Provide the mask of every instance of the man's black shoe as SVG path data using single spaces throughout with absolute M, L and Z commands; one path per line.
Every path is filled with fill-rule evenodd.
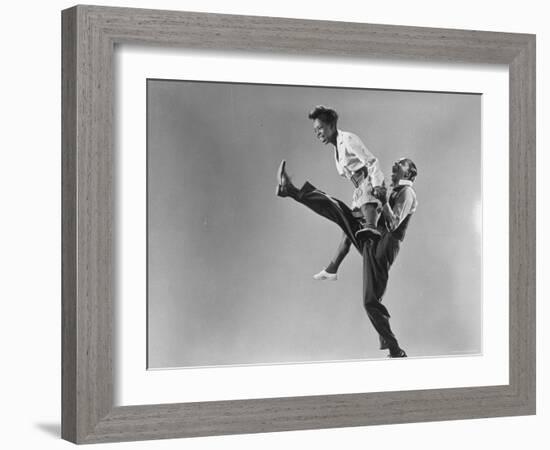
M 405 351 L 403 349 L 399 348 L 397 350 L 393 351 L 392 350 L 388 356 L 390 358 L 402 358 L 407 357 L 407 355 Z
M 276 188 L 276 195 L 280 197 L 286 197 L 291 195 L 291 191 L 295 191 L 296 189 L 292 183 L 289 176 L 285 170 L 286 164 L 286 160 L 282 160 L 279 167 L 277 174 L 278 184 Z

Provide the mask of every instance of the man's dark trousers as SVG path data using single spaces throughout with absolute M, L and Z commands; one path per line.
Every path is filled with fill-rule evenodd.
M 389 348 L 391 352 L 399 348 L 398 343 L 391 329 L 389 322 L 390 315 L 386 308 L 381 302 L 387 285 L 389 270 L 397 255 L 400 247 L 400 241 L 387 230 L 382 230 L 382 236 L 377 243 L 369 245 L 358 242 L 355 237 L 355 232 L 362 228 L 360 221 L 354 216 L 352 211 L 345 203 L 328 195 L 306 182 L 301 189 L 289 190 L 289 195 L 297 201 L 303 204 L 320 215 L 330 220 L 338 225 L 363 257 L 363 300 L 365 309 L 370 320 L 379 335 L 381 349 Z

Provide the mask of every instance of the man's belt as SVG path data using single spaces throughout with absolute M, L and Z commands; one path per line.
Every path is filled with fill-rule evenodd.
M 363 181 L 368 175 L 368 169 L 364 166 L 355 172 L 354 172 L 350 179 L 355 187 L 356 188 L 358 188 Z

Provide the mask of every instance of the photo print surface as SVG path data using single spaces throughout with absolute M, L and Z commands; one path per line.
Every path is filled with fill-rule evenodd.
M 387 358 L 401 349 L 408 358 L 482 354 L 481 235 L 481 94 L 423 92 L 148 79 L 147 84 L 147 356 L 149 369 L 237 365 L 303 363 Z M 332 122 L 320 105 L 337 113 L 337 122 Z M 416 173 L 411 181 L 411 161 Z

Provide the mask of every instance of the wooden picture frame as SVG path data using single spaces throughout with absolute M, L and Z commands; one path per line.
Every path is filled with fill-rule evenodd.
M 89 443 L 294 430 L 535 414 L 535 39 L 534 35 L 350 23 L 88 6 L 76 6 L 62 12 L 62 304 L 62 438 L 77 443 Z M 274 53 L 445 61 L 507 65 L 509 69 L 509 169 L 510 252 L 509 305 L 509 385 L 279 398 L 114 407 L 113 398 L 113 193 L 113 55 L 115 44 L 134 43 L 198 49 L 249 50 Z

